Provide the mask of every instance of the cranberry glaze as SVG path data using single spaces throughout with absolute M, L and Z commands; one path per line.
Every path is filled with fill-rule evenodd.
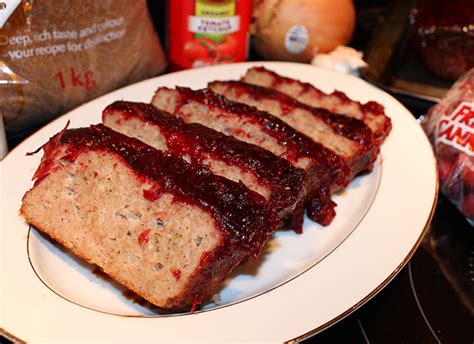
M 251 191 L 243 185 L 212 174 L 210 170 L 201 165 L 187 163 L 182 159 L 170 156 L 147 145 L 136 139 L 125 136 L 100 124 L 85 128 L 64 130 L 56 135 L 43 147 L 45 155 L 34 178 L 43 178 L 54 170 L 54 165 L 50 163 L 56 159 L 63 145 L 67 146 L 65 154 L 59 157 L 61 160 L 74 161 L 79 155 L 88 151 L 96 151 L 116 155 L 130 166 L 140 180 L 153 186 L 148 190 L 144 190 L 144 197 L 152 202 L 165 192 L 174 195 L 174 202 L 180 202 L 198 206 L 209 214 L 222 234 L 224 250 L 219 250 L 220 254 L 224 255 L 226 251 L 245 251 L 257 257 L 267 239 L 281 223 L 274 212 L 266 206 L 265 198 Z
M 385 114 L 384 106 L 374 101 L 370 101 L 366 103 L 362 103 L 351 99 L 343 92 L 336 90 L 329 94 L 322 91 L 311 84 L 284 77 L 274 72 L 263 67 L 254 67 L 250 69 L 260 73 L 264 73 L 271 77 L 271 88 L 279 90 L 284 89 L 284 84 L 293 84 L 297 83 L 301 90 L 298 94 L 302 95 L 310 92 L 315 97 L 319 99 L 325 97 L 334 97 L 338 99 L 341 105 L 349 105 L 357 108 L 361 115 L 361 120 L 365 122 L 370 120 L 371 117 L 381 116 L 387 118 L 383 123 L 383 127 L 374 132 L 375 144 L 381 144 L 384 139 L 389 133 L 392 127 L 390 119 Z
M 271 190 L 270 206 L 278 213 L 299 202 L 303 193 L 304 171 L 293 167 L 288 161 L 278 157 L 270 152 L 252 144 L 246 143 L 196 123 L 187 124 L 183 120 L 157 108 L 151 104 L 117 101 L 108 106 L 104 111 L 103 117 L 113 113 L 119 113 L 122 118 L 127 119 L 131 117 L 136 118 L 156 126 L 156 130 L 159 130 L 166 139 L 166 144 L 171 155 L 180 157 L 189 156 L 193 165 L 200 165 L 206 158 L 210 158 L 222 161 L 229 165 L 238 167 L 255 175 L 258 181 Z

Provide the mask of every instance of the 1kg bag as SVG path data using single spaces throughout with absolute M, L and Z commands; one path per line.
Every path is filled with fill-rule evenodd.
M 10 139 L 18 140 L 57 116 L 85 102 L 112 90 L 158 74 L 165 68 L 165 61 L 162 49 L 149 15 L 146 0 L 59 1 L 47 0 L 10 1 L 0 2 L 0 45 L 0 113 L 3 117 L 7 135 Z M 16 7 L 10 16 L 11 7 Z
M 458 208 L 466 217 L 472 226 L 474 222 L 474 69 L 471 69 L 454 84 L 440 103 L 430 108 L 422 123 L 425 130 L 429 137 L 434 149 L 437 158 L 440 186 L 442 191 Z

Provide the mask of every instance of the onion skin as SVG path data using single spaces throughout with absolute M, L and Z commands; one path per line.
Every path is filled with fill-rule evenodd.
M 255 21 L 255 35 L 254 45 L 255 49 L 262 58 L 269 60 L 277 60 L 301 62 L 310 62 L 316 51 L 320 53 L 328 53 L 338 46 L 347 44 L 351 39 L 355 26 L 355 10 L 352 0 L 262 0 L 256 4 L 254 13 Z M 285 38 L 288 31 L 296 25 L 303 25 L 308 33 L 308 43 L 302 52 L 290 53 L 285 46 Z

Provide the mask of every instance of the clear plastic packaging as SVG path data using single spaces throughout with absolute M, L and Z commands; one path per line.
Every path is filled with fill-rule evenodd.
M 3 114 L 6 131 L 9 138 L 17 141 L 55 117 L 85 102 L 122 86 L 157 75 L 165 68 L 166 64 L 162 48 L 149 15 L 146 1 L 118 0 L 86 1 L 23 0 L 0 28 L 0 110 Z
M 450 199 L 466 217 L 472 226 L 474 222 L 474 96 L 474 68 L 463 75 L 452 87 L 441 102 L 431 107 L 423 119 L 422 124 L 431 141 L 437 158 L 440 184 L 441 191 Z

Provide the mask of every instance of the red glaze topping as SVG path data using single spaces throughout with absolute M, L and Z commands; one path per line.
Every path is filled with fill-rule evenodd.
M 372 131 L 360 120 L 354 118 L 335 114 L 325 109 L 312 107 L 300 102 L 293 98 L 285 94 L 274 89 L 259 86 L 239 81 L 217 81 L 209 83 L 210 88 L 213 85 L 221 85 L 230 90 L 234 90 L 238 94 L 244 94 L 258 101 L 263 99 L 276 100 L 280 103 L 283 110 L 283 115 L 288 115 L 292 110 L 299 109 L 309 112 L 313 116 L 319 118 L 331 127 L 335 133 L 356 142 L 364 147 L 366 151 L 371 150 L 373 145 L 372 138 Z
M 42 149 L 44 150 L 44 156 L 38 168 L 32 178 L 32 180 L 35 180 L 35 186 L 41 182 L 48 174 L 59 168 L 54 166 L 54 160 L 55 156 L 59 153 L 60 147 L 60 141 L 62 136 L 66 131 L 71 121 L 68 121 L 65 127 L 57 134 L 51 138 L 49 142 L 41 147 L 39 147 L 36 151 L 27 153 L 26 156 L 34 155 Z
M 198 295 L 196 295 L 193 300 L 192 307 L 191 305 L 190 313 L 192 313 L 196 310 L 199 305 L 203 303 L 202 297 L 201 297 Z
M 307 205 L 307 214 L 309 218 L 318 223 L 324 226 L 329 225 L 332 221 L 336 214 L 335 209 L 336 203 L 331 200 L 330 196 L 330 192 L 328 188 L 321 188 L 320 192 L 313 197 Z
M 384 107 L 384 106 L 374 101 L 370 101 L 364 104 L 361 104 L 362 112 L 370 112 L 370 113 L 375 115 L 382 116 L 385 114 Z M 386 125 L 390 124 L 390 120 L 389 122 L 388 120 Z M 387 129 L 390 130 L 391 126 Z
M 304 216 L 304 210 L 305 212 L 304 204 L 302 201 L 295 209 L 294 211 L 291 225 L 294 229 L 296 233 L 300 234 L 303 232 Z
M 51 152 L 49 145 L 66 145 L 66 155 L 60 159 L 74 160 L 79 154 L 92 150 L 112 153 L 118 156 L 131 167 L 139 178 L 173 195 L 175 201 L 191 204 L 199 207 L 211 215 L 222 234 L 224 244 L 231 250 L 238 250 L 250 253 L 254 256 L 258 256 L 262 247 L 268 238 L 281 223 L 273 211 L 267 208 L 264 198 L 258 194 L 249 190 L 243 185 L 212 174 L 205 166 L 191 165 L 181 159 L 170 156 L 147 145 L 136 139 L 125 136 L 100 124 L 85 128 L 68 130 L 53 137 L 43 148 L 46 154 Z M 43 157 L 44 162 L 55 157 L 50 155 Z M 38 169 L 44 172 L 44 167 L 42 163 Z M 60 151 L 55 149 L 54 154 Z
M 278 90 L 278 85 L 284 83 L 298 83 L 302 88 L 301 93 L 305 93 L 311 91 L 317 93 L 321 97 L 331 95 L 338 97 L 342 103 L 350 103 L 354 104 L 359 107 L 362 113 L 366 114 L 370 112 L 373 115 L 381 116 L 385 116 L 384 106 L 373 101 L 363 104 L 357 101 L 351 99 L 343 92 L 339 91 L 335 91 L 331 94 L 326 93 L 315 87 L 312 84 L 289 78 L 281 76 L 274 72 L 263 67 L 254 67 L 249 70 L 253 70 L 269 74 L 273 78 L 272 84 L 272 88 L 277 88 Z M 369 103 L 374 103 L 378 105 L 377 107 L 372 105 L 368 106 Z
M 252 67 L 247 73 L 254 71 L 261 73 L 264 73 L 270 76 L 272 80 L 270 87 L 279 90 L 285 84 L 293 84 L 297 83 L 301 88 L 300 95 L 310 92 L 317 98 L 321 98 L 330 96 L 337 97 L 342 104 L 351 105 L 356 106 L 362 114 L 362 119 L 364 122 L 370 120 L 370 116 L 383 116 L 386 120 L 384 121 L 383 128 L 379 129 L 374 133 L 376 142 L 378 145 L 382 142 L 384 137 L 388 135 L 392 127 L 390 118 L 385 115 L 384 106 L 374 101 L 370 101 L 364 104 L 351 99 L 344 93 L 337 90 L 330 94 L 328 94 L 313 86 L 312 84 L 281 76 L 278 74 L 263 67 Z M 245 77 L 241 79 L 244 81 Z
M 154 188 L 156 189 L 143 190 L 143 194 L 144 198 L 150 201 L 155 201 L 162 195 L 163 191 L 161 188 Z
M 308 158 L 312 160 L 312 164 L 322 182 L 326 182 L 331 185 L 338 185 L 343 186 L 347 185 L 347 179 L 350 171 L 342 158 L 329 149 L 320 144 L 315 142 L 308 137 L 297 131 L 278 118 L 266 112 L 260 111 L 254 107 L 232 101 L 208 89 L 204 89 L 195 91 L 184 87 L 175 87 L 181 97 L 181 104 L 178 105 L 175 112 L 178 113 L 180 108 L 191 101 L 195 101 L 219 109 L 220 111 L 229 112 L 245 118 L 259 125 L 264 132 L 275 139 L 283 146 L 287 147 L 287 155 L 290 160 L 296 161 L 302 158 Z
M 206 265 L 206 264 L 214 258 L 214 254 L 211 252 L 204 252 L 201 257 L 200 260 L 199 266 L 202 267 Z
M 174 156 L 190 155 L 192 164 L 199 164 L 207 157 L 222 161 L 229 165 L 236 166 L 250 172 L 257 177 L 258 181 L 270 189 L 272 194 L 271 205 L 277 212 L 299 202 L 304 176 L 304 171 L 295 168 L 287 161 L 257 146 L 246 143 L 196 123 L 187 124 L 183 120 L 157 108 L 151 104 L 117 101 L 110 105 L 104 110 L 103 117 L 117 112 L 125 119 L 135 117 L 158 126 L 161 133 L 165 136 L 169 152 Z

